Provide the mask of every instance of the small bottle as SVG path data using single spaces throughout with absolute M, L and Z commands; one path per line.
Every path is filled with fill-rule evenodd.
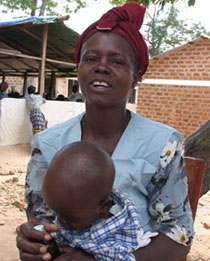
M 42 242 L 46 245 L 47 249 L 47 253 L 48 252 L 51 254 L 52 260 L 56 258 L 61 255 L 60 250 L 59 252 L 59 248 L 55 240 L 52 237 L 52 240 L 48 241 L 44 241 Z M 38 225 L 34 227 L 32 227 L 36 230 L 43 232 L 45 231 L 44 226 L 45 225 Z

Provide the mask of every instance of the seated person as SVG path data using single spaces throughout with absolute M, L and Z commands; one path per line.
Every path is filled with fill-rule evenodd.
M 13 92 L 11 92 L 8 96 L 11 98 L 21 98 L 22 96 L 18 93 L 20 92 L 15 91 Z
M 14 86 L 12 86 L 10 92 L 8 93 L 8 97 L 11 98 L 22 98 L 23 96 L 24 95 L 20 95 L 20 94 L 17 90 L 16 92 L 16 87 Z
M 115 168 L 111 157 L 102 149 L 88 142 L 75 142 L 66 146 L 58 152 L 50 164 L 44 179 L 42 189 L 42 195 L 45 202 L 49 208 L 55 211 L 56 215 L 55 223 L 58 228 L 57 232 L 51 233 L 59 246 L 70 246 L 78 249 L 82 249 L 94 256 L 96 260 L 135 260 L 133 253 L 136 249 L 148 245 L 151 240 L 150 236 L 155 236 L 159 233 L 144 232 L 140 224 L 139 213 L 133 202 L 126 194 L 112 189 L 115 175 Z
M 83 100 L 82 94 L 79 92 L 79 88 L 77 84 L 73 85 L 72 89 L 72 93 L 68 98 L 69 101 L 82 102 Z
M 147 70 L 149 58 L 147 46 L 139 30 L 144 20 L 145 8 L 135 3 L 129 3 L 111 9 L 98 20 L 87 28 L 78 39 L 75 48 L 75 61 L 78 67 L 78 80 L 85 102 L 85 111 L 77 116 L 34 136 L 32 143 L 32 156 L 28 166 L 26 181 L 25 198 L 27 202 L 27 215 L 28 221 L 21 225 L 17 238 L 17 245 L 19 249 L 20 259 L 25 261 L 32 260 L 40 261 L 45 260 L 50 260 L 50 256 L 46 246 L 40 244 L 43 240 L 50 241 L 51 223 L 45 225 L 45 232 L 33 230 L 35 220 L 37 225 L 47 218 L 44 211 L 41 193 L 41 188 L 46 171 L 56 152 L 69 143 L 82 140 L 90 142 L 104 149 L 112 158 L 116 169 L 114 188 L 123 192 L 128 193 L 139 210 L 139 218 L 145 231 L 158 231 L 158 235 L 146 246 L 137 250 L 133 253 L 137 261 L 159 261 L 180 260 L 189 252 L 193 237 L 193 222 L 188 197 L 188 189 L 186 171 L 183 158 L 182 141 L 182 135 L 176 130 L 159 122 L 153 121 L 126 109 L 127 99 L 131 90 L 135 87 Z M 87 253 L 83 250 L 74 250 L 74 258 L 65 259 L 59 256 L 61 261 L 74 259 L 80 261 L 95 260 L 89 256 L 85 258 Z
M 65 97 L 65 96 L 61 94 L 59 94 L 56 98 L 56 100 L 62 101 L 66 101 L 68 99 L 66 98 Z
M 7 92 L 6 91 L 8 88 L 8 83 L 6 82 L 2 82 L 0 85 L 0 99 L 5 98 L 9 97 L 8 96 Z

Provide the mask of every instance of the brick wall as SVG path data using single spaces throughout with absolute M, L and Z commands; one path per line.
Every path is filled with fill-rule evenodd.
M 18 92 L 22 95 L 23 89 L 24 80 L 23 77 L 11 77 L 7 76 L 5 80 L 8 84 L 9 85 L 8 90 L 7 92 L 9 93 L 13 89 Z M 37 89 L 38 91 L 38 79 L 37 77 L 28 77 L 27 84 L 27 86 L 34 85 Z M 0 82 L 2 82 L 2 77 L 0 77 Z
M 162 85 L 158 84 L 147 84 L 141 83 L 138 88 L 137 103 L 137 113 L 145 117 L 162 122 L 175 128 L 182 132 L 186 137 L 196 131 L 199 127 L 207 122 L 210 118 L 210 86 L 195 86 L 173 85 L 166 84 Z M 147 72 L 144 76 L 144 79 L 164 79 L 183 80 L 206 81 L 210 81 L 210 39 L 203 37 L 201 37 L 196 40 L 181 47 L 165 53 L 150 60 L 150 65 Z
M 6 77 L 6 82 L 7 82 L 9 86 L 8 91 L 9 93 L 11 90 L 11 88 L 13 88 L 17 91 L 22 94 L 23 86 L 23 78 L 21 77 Z M 0 77 L 0 82 L 2 82 L 2 77 Z
M 59 94 L 63 94 L 66 98 L 68 95 L 68 79 L 66 78 L 57 78 L 56 81 L 56 98 Z

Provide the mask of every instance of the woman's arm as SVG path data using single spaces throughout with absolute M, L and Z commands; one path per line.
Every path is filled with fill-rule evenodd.
M 20 226 L 16 240 L 20 255 L 21 260 L 51 260 L 51 256 L 47 253 L 47 249 L 43 241 L 45 240 L 47 241 L 52 239 L 49 233 L 38 231 L 32 228 L 36 225 L 43 223 L 43 219 L 47 224 L 46 220 L 50 220 L 54 217 L 51 212 L 47 211 L 44 205 L 41 195 L 41 189 L 43 178 L 45 174 L 48 164 L 43 156 L 42 152 L 39 148 L 39 135 L 34 135 L 31 145 L 31 158 L 28 166 L 26 178 L 25 193 L 25 199 L 27 204 L 27 208 L 26 210 L 28 221 Z M 49 228 L 49 232 L 51 231 Z
M 55 214 L 46 207 L 42 199 L 41 190 L 44 177 L 49 164 L 49 162 L 56 152 L 56 148 L 53 148 L 49 142 L 43 134 L 41 133 L 34 136 L 31 143 L 31 158 L 29 162 L 27 167 L 27 171 L 25 183 L 25 200 L 27 204 L 26 212 L 28 220 L 34 218 L 42 219 L 47 220 L 51 222 L 54 218 Z M 46 154 L 48 155 L 49 159 L 46 159 Z
M 188 189 L 186 173 L 184 163 L 182 147 L 181 141 L 178 135 L 173 134 L 160 156 L 160 163 L 158 168 L 151 180 L 148 186 L 148 208 L 151 218 L 151 223 L 154 230 L 155 231 L 159 232 L 159 236 L 153 238 L 151 243 L 147 246 L 138 250 L 135 254 L 138 260 L 167 261 L 172 261 L 179 260 L 189 252 L 193 237 L 193 220 L 188 198 Z
M 134 254 L 136 258 L 137 261 L 174 261 L 179 260 L 183 257 L 186 256 L 190 249 L 190 246 L 184 246 L 180 244 L 177 243 L 165 235 L 161 234 L 156 237 L 152 239 L 151 243 L 147 246 L 143 248 L 138 249 Z

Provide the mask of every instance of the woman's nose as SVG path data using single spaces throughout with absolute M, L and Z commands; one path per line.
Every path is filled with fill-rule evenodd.
M 110 69 L 106 60 L 104 58 L 102 61 L 101 59 L 95 67 L 94 70 L 95 73 L 108 74 L 110 73 Z

